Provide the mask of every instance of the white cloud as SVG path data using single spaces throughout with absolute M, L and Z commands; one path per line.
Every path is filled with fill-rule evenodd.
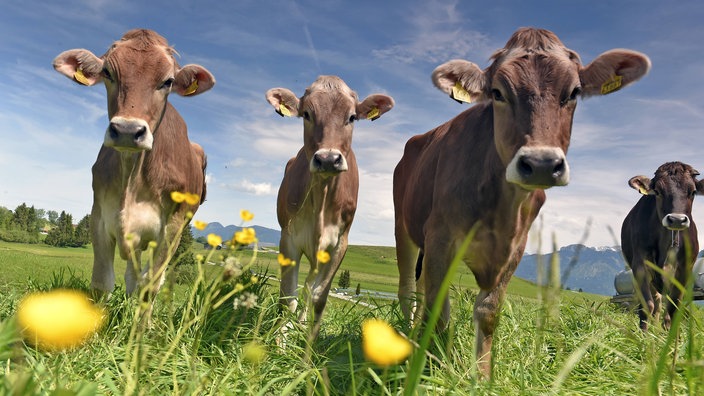
M 272 184 L 268 183 L 254 183 L 250 181 L 245 179 L 239 185 L 234 187 L 236 190 L 243 191 L 257 196 L 266 195 L 276 195 L 277 191 L 272 187 Z

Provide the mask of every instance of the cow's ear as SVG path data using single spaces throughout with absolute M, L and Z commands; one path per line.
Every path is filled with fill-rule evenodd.
M 56 57 L 53 62 L 53 66 L 55 70 L 76 82 L 82 85 L 91 86 L 102 80 L 103 60 L 99 58 L 89 51 L 84 49 L 74 49 L 63 52 Z
M 476 64 L 463 60 L 452 60 L 437 67 L 432 74 L 432 81 L 437 88 L 446 93 L 453 99 L 459 102 L 465 102 L 470 103 L 488 99 L 486 92 L 489 85 L 485 73 Z
M 642 77 L 647 74 L 650 69 L 651 65 L 650 59 L 644 54 L 635 51 L 624 49 L 613 49 L 600 55 L 589 64 L 580 70 L 580 78 L 582 85 L 582 96 L 586 97 L 597 95 L 605 95 L 616 91 L 638 80 Z
M 357 119 L 367 119 L 374 121 L 382 115 L 392 109 L 394 105 L 394 101 L 392 97 L 382 94 L 373 94 L 364 99 L 364 100 L 356 105 L 356 113 Z
M 640 193 L 644 195 L 654 195 L 655 191 L 651 189 L 650 184 L 651 186 L 651 181 L 648 177 L 644 176 L 635 176 L 630 179 L 628 183 L 632 188 L 636 190 Z
M 299 116 L 298 105 L 299 107 L 299 100 L 293 92 L 285 88 L 273 88 L 267 91 L 266 96 L 267 101 L 272 105 L 277 113 L 282 116 L 297 117 Z
M 176 75 L 173 85 L 173 89 L 179 96 L 194 96 L 210 90 L 215 85 L 215 77 L 206 69 L 200 65 L 190 64 L 181 68 Z
M 698 195 L 704 195 L 704 179 L 703 179 L 696 182 L 696 190 Z

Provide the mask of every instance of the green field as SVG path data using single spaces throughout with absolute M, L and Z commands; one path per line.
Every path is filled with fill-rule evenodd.
M 62 352 L 42 351 L 22 342 L 15 328 L 14 316 L 18 301 L 27 293 L 58 287 L 88 289 L 92 256 L 90 248 L 71 249 L 0 242 L 0 358 L 3 362 L 3 374 L 0 378 L 0 394 L 61 395 L 127 394 L 227 395 L 231 394 L 334 395 L 456 394 L 461 395 L 563 395 L 702 394 L 704 390 L 704 311 L 692 305 L 677 318 L 670 333 L 655 325 L 646 335 L 637 329 L 637 316 L 609 304 L 604 296 L 543 289 L 517 278 L 511 281 L 494 342 L 494 378 L 490 381 L 478 380 L 474 366 L 472 309 L 474 296 L 473 280 L 466 268 L 460 268 L 452 290 L 452 317 L 448 331 L 438 337 L 429 331 L 429 346 L 407 327 L 395 302 L 387 300 L 373 301 L 372 308 L 348 301 L 330 300 L 318 339 L 309 341 L 307 325 L 289 327 L 284 347 L 275 282 L 250 284 L 249 274 L 235 280 L 222 280 L 223 266 L 205 264 L 192 286 L 165 287 L 157 300 L 150 327 L 140 325 L 141 305 L 121 293 L 124 262 L 117 260 L 118 291 L 104 304 L 106 321 L 101 330 L 82 347 Z M 350 270 L 352 287 L 396 293 L 397 275 L 392 247 L 351 246 L 342 268 Z M 413 340 L 415 353 L 404 363 L 383 369 L 366 360 L 361 351 L 361 323 L 370 316 L 383 319 Z M 245 284 L 244 293 L 256 293 L 259 302 L 252 309 L 237 308 L 239 294 L 220 300 L 225 293 L 233 293 L 235 283 Z M 277 275 L 275 253 L 259 253 L 252 269 L 258 274 Z M 201 251 L 213 261 L 218 265 L 220 252 Z M 236 253 L 242 263 L 249 262 L 251 250 Z M 248 350 L 254 347 L 262 353 L 255 359 Z M 300 264 L 304 277 L 307 264 Z

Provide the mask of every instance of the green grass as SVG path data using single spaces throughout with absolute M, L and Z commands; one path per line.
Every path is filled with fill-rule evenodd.
M 276 306 L 277 286 L 248 285 L 246 290 L 259 294 L 259 306 L 250 310 L 234 309 L 232 298 L 215 309 L 214 302 L 233 289 L 233 284 L 249 280 L 221 281 L 223 267 L 206 265 L 193 288 L 168 288 L 160 293 L 149 330 L 134 325 L 140 305 L 123 295 L 121 286 L 106 304 L 107 320 L 101 331 L 81 348 L 59 353 L 44 352 L 22 343 L 15 332 L 13 315 L 20 298 L 29 291 L 65 286 L 87 289 L 91 263 L 90 249 L 59 249 L 43 246 L 0 243 L 0 261 L 4 268 L 0 276 L 0 358 L 3 362 L 0 394 L 50 394 L 58 389 L 66 394 L 172 394 L 391 395 L 406 392 L 411 394 L 508 395 L 623 395 L 646 394 L 702 394 L 704 390 L 704 313 L 698 307 L 687 310 L 676 332 L 666 332 L 656 325 L 645 335 L 637 329 L 637 316 L 606 303 L 604 297 L 566 291 L 550 293 L 526 282 L 511 281 L 494 342 L 494 380 L 478 382 L 474 368 L 472 308 L 475 294 L 465 268 L 460 265 L 455 284 L 450 290 L 453 305 L 451 327 L 440 337 L 432 336 L 421 365 L 415 355 L 408 362 L 382 370 L 365 360 L 361 351 L 361 322 L 370 316 L 385 319 L 397 329 L 410 334 L 395 302 L 379 302 L 371 309 L 347 301 L 330 300 L 321 333 L 315 342 L 308 342 L 306 326 L 297 326 L 289 331 L 286 347 L 280 346 L 280 314 Z M 385 291 L 395 292 L 396 276 L 393 249 L 361 246 L 352 246 L 342 267 L 351 271 L 352 284 L 361 283 L 364 289 L 375 289 L 374 285 L 392 286 Z M 259 254 L 254 269 L 276 275 L 274 255 Z M 245 348 L 257 344 L 267 352 L 261 361 L 248 360 Z M 249 252 L 241 252 L 241 262 L 247 262 Z

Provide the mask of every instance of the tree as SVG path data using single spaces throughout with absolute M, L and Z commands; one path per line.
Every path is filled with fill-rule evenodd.
M 355 293 L 355 295 L 360 295 L 361 293 L 361 285 L 362 284 L 358 283 Z
M 75 229 L 74 233 L 74 237 L 72 242 L 72 246 L 81 247 L 90 243 L 91 243 L 90 224 L 90 215 L 86 215 L 80 220 Z
M 59 216 L 58 212 L 53 210 L 50 210 L 46 212 L 46 214 L 48 219 L 51 224 L 56 225 Z
M 341 288 L 345 289 L 349 287 L 350 285 L 350 274 L 349 270 L 343 270 L 339 278 L 338 282 L 338 286 Z
M 191 227 L 186 226 L 181 235 L 178 247 L 176 249 L 172 263 L 173 267 L 173 272 L 174 281 L 179 284 L 189 284 L 193 282 L 197 275 L 196 260 L 192 248 L 194 242 L 194 238 L 192 232 Z
M 74 240 L 74 230 L 72 222 L 72 216 L 64 211 L 62 211 L 57 221 L 57 226 L 49 232 L 44 243 L 54 246 L 62 247 L 71 246 Z

